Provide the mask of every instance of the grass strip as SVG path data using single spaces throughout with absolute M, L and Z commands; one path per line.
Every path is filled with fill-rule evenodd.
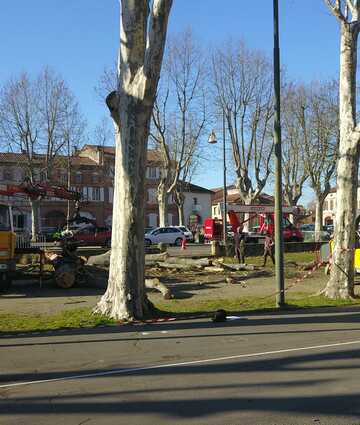
M 97 314 L 92 314 L 91 308 L 84 308 L 66 311 L 52 315 L 42 315 L 36 314 L 32 315 L 10 314 L 0 314 L 0 333 L 19 332 L 42 331 L 69 328 L 94 328 L 101 325 L 113 325 L 117 322 Z M 156 317 L 170 317 L 185 318 L 189 316 L 203 316 L 212 315 L 215 310 L 223 309 L 230 313 L 238 314 L 245 313 L 251 313 L 272 312 L 276 311 L 275 302 L 273 298 L 266 299 L 250 298 L 218 299 L 196 301 L 186 300 L 176 300 L 155 302 L 155 306 L 157 310 Z M 330 300 L 322 296 L 310 297 L 305 295 L 302 297 L 298 295 L 292 298 L 288 297 L 287 302 L 289 309 L 297 309 L 359 305 L 360 300 Z

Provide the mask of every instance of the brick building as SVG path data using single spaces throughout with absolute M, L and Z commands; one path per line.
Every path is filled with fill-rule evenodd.
M 81 209 L 81 215 L 95 220 L 100 225 L 111 225 L 112 218 L 113 184 L 115 165 L 115 148 L 106 146 L 86 145 L 71 157 L 71 188 L 81 193 L 84 200 Z M 153 227 L 158 225 L 158 207 L 156 193 L 160 171 L 160 159 L 157 151 L 149 150 L 147 154 L 146 181 L 146 209 L 145 226 Z M 0 153 L 0 187 L 5 187 L 9 184 L 19 184 L 25 177 L 26 161 L 25 155 L 18 153 Z M 64 225 L 67 215 L 68 201 L 59 199 L 46 198 L 41 201 L 41 227 L 57 227 Z M 6 201 L 13 205 L 15 226 L 17 230 L 29 230 L 31 226 L 31 212 L 29 203 L 27 199 L 18 197 L 0 197 L 0 201 Z M 186 196 L 197 206 L 192 209 L 196 211 L 202 210 L 202 215 L 206 216 L 210 215 L 210 197 L 212 192 L 198 186 L 188 185 Z M 67 186 L 68 173 L 67 157 L 58 157 L 52 170 L 50 183 Z M 178 215 L 176 205 L 169 198 L 168 214 L 169 224 L 178 224 Z M 44 179 L 42 171 L 44 156 L 38 155 L 35 160 L 36 179 L 40 182 Z M 199 206 L 197 200 L 205 196 L 206 197 L 205 207 Z M 70 202 L 69 208 L 72 214 L 74 207 L 73 202 Z M 192 206 L 188 205 L 187 214 L 191 214 Z

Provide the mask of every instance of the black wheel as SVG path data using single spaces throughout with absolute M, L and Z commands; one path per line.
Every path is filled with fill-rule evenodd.
M 151 245 L 151 240 L 149 239 L 145 239 L 145 245 Z
M 182 244 L 182 238 L 177 238 L 175 241 L 175 245 L 177 246 L 181 246 Z
M 2 292 L 6 291 L 10 288 L 12 281 L 8 273 L 3 272 L 1 273 L 0 274 L 0 292 Z

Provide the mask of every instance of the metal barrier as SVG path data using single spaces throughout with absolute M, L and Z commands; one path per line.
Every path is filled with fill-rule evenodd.
M 35 240 L 28 235 L 26 234 L 17 234 L 16 237 L 16 248 L 18 249 L 31 248 L 45 248 L 48 244 L 46 241 L 46 236 L 44 235 L 36 235 Z

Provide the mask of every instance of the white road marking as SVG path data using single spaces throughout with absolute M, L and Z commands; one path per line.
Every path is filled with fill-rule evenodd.
M 74 375 L 63 377 L 39 380 L 19 382 L 1 385 L 0 384 L 0 389 L 7 388 L 40 384 L 71 380 L 117 375 L 129 373 L 159 369 L 193 365 L 211 363 L 244 358 L 258 357 L 270 355 L 312 350 L 337 347 L 360 344 L 360 340 L 329 344 L 313 346 L 292 348 L 286 349 L 244 354 L 228 356 L 206 359 L 189 361 L 185 362 L 173 363 L 121 369 L 115 369 L 102 372 Z

